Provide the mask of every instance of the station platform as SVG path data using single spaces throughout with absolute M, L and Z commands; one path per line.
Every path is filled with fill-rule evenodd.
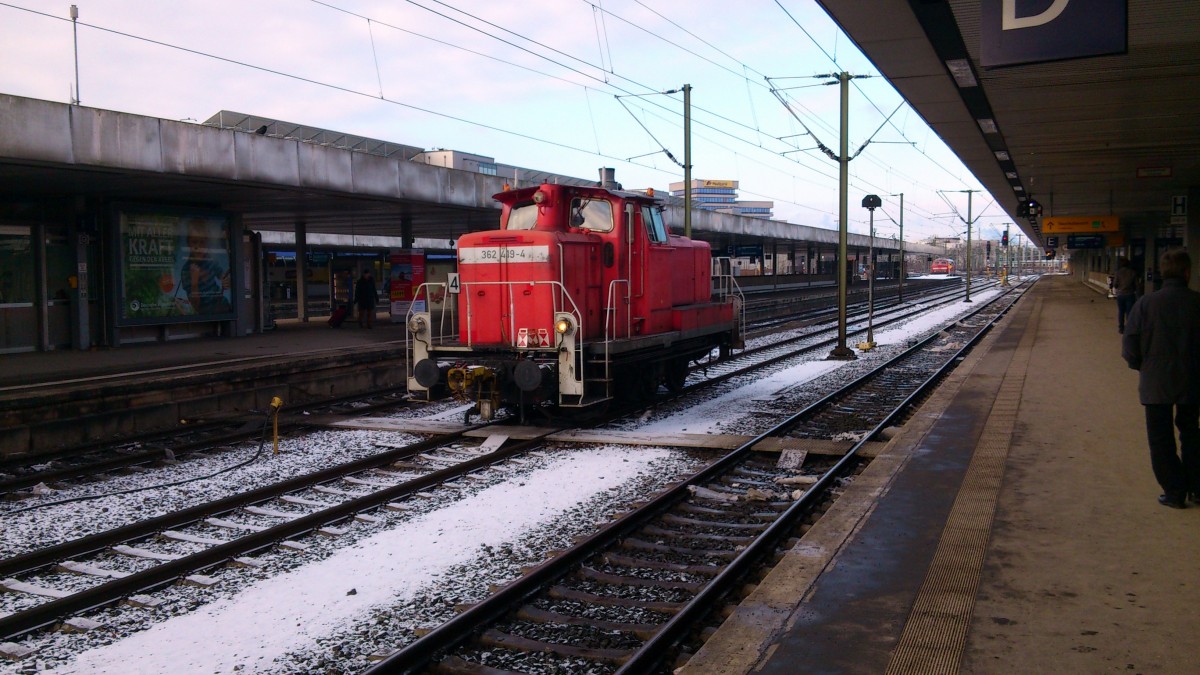
M 285 402 L 284 414 L 301 413 L 311 403 L 396 390 L 405 384 L 405 327 L 381 312 L 371 330 L 349 321 L 334 330 L 322 316 L 307 321 L 278 321 L 273 331 L 240 337 L 211 337 L 124 345 L 120 347 L 7 354 L 0 357 L 0 463 L 19 463 L 76 452 L 80 448 L 110 445 L 128 439 L 195 428 L 197 423 L 229 425 L 260 417 L 276 397 Z
M 313 316 L 307 322 L 294 319 L 277 319 L 273 330 L 239 337 L 184 338 L 175 340 L 123 345 L 115 348 L 97 347 L 86 350 L 59 349 L 45 352 L 23 352 L 0 355 L 0 400 L 8 389 L 27 390 L 67 381 L 112 378 L 142 378 L 175 370 L 226 368 L 234 370 L 246 364 L 292 359 L 297 356 L 326 352 L 385 350 L 402 344 L 406 338 L 403 321 L 393 321 L 385 306 L 377 315 L 373 330 L 360 328 L 354 319 L 349 319 L 337 330 L 327 325 L 327 316 Z M 804 282 L 779 283 L 772 277 L 740 277 L 747 295 L 793 294 L 798 297 L 823 297 L 836 292 L 836 284 L 825 276 Z M 905 283 L 908 288 L 918 289 L 927 284 L 941 284 L 945 281 L 914 278 Z M 882 295 L 896 288 L 895 280 L 879 280 L 875 290 Z M 865 295 L 866 284 L 859 283 L 848 291 L 851 298 Z
M 993 332 L 972 352 L 773 571 L 763 579 L 679 674 L 899 673 L 1191 673 L 1197 671 L 1200 632 L 1200 506 L 1175 511 L 1156 503 L 1160 490 L 1151 472 L 1136 374 L 1121 360 L 1115 303 L 1071 276 L 1044 276 Z
M 0 355 L 0 393 L 7 389 L 25 389 L 76 380 L 103 379 L 107 377 L 138 378 L 179 369 L 222 368 L 233 370 L 252 363 L 294 359 L 298 356 L 318 352 L 359 351 L 403 347 L 405 332 L 403 322 L 392 323 L 388 314 L 380 313 L 372 329 L 360 328 L 355 320 L 348 320 L 336 330 L 327 324 L 327 317 L 313 317 L 307 322 L 294 319 L 277 320 L 272 331 L 239 337 L 213 337 L 79 350 L 60 350 Z

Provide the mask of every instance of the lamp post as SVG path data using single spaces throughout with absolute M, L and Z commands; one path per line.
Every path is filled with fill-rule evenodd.
M 1005 271 L 1004 284 L 1006 287 L 1009 283 L 1009 279 L 1012 275 L 1012 250 L 1010 245 L 1009 247 L 1009 230 L 1007 227 L 1004 234 L 1005 262 Z
M 855 77 L 846 72 L 817 77 L 836 77 L 839 84 L 840 96 L 840 127 L 839 152 L 835 157 L 839 164 L 839 233 L 837 259 L 839 288 L 838 299 L 838 342 L 827 358 L 842 360 L 850 360 L 855 358 L 854 351 L 846 347 L 847 319 L 848 225 L 848 164 L 850 160 L 848 143 L 849 107 L 849 96 L 848 87 L 849 81 Z
M 71 5 L 69 11 L 73 26 L 74 51 L 75 73 L 75 99 L 74 104 L 80 105 L 80 93 L 78 55 L 77 20 L 79 15 L 77 5 Z
M 867 267 L 868 277 L 868 325 L 866 342 L 858 343 L 857 347 L 863 351 L 868 351 L 876 347 L 873 337 L 873 288 L 875 275 L 874 232 L 873 215 L 875 208 L 879 208 L 882 204 L 880 197 L 873 194 L 867 194 L 862 201 L 862 206 L 870 211 L 870 235 L 869 254 Z
M 965 302 L 970 303 L 971 301 L 970 293 L 971 289 L 971 260 L 972 226 L 972 202 L 973 190 L 965 190 L 968 195 L 967 224 L 967 248 L 966 269 Z
M 1018 240 L 1018 276 L 1023 278 L 1026 274 L 1025 266 L 1026 267 L 1023 241 L 1022 243 L 1023 235 L 1019 233 L 1016 236 Z
M 905 274 L 905 258 L 903 232 L 904 216 L 904 193 L 898 193 L 900 200 L 899 237 L 899 248 L 900 262 L 899 273 L 898 296 L 898 301 L 903 303 L 903 293 Z
M 692 210 L 692 188 L 691 184 L 692 176 L 691 145 L 691 117 L 690 113 L 691 99 L 691 84 L 685 84 L 682 88 L 684 96 L 684 183 L 685 187 L 684 224 L 684 236 L 690 238 L 691 234 Z

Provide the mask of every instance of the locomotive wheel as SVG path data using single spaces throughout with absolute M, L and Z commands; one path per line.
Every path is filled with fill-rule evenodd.
M 636 375 L 636 385 L 638 389 L 637 394 L 640 401 L 652 401 L 657 394 L 659 382 L 659 368 L 646 368 Z
M 688 372 L 689 359 L 682 357 L 678 357 L 669 361 L 665 365 L 665 369 L 664 376 L 667 389 L 673 393 L 677 393 L 684 388 Z
M 618 390 L 634 402 L 638 403 L 651 401 L 655 397 L 658 387 L 660 369 L 644 363 L 641 367 L 627 366 L 622 368 L 618 377 Z

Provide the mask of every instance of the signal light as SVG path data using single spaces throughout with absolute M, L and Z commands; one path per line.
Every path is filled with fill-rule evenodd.
M 1041 216 L 1043 212 L 1043 207 L 1035 200 L 1031 198 L 1020 202 L 1018 206 L 1018 216 L 1032 219 Z
M 1001 246 L 1008 246 L 1009 236 L 1008 230 L 1002 234 L 1001 242 Z

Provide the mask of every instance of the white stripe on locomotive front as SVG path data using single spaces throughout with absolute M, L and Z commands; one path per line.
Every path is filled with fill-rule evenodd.
M 550 249 L 548 245 L 522 245 L 518 246 L 488 247 L 474 247 L 459 249 L 459 264 L 482 264 L 500 262 L 518 262 L 527 263 L 550 262 Z

